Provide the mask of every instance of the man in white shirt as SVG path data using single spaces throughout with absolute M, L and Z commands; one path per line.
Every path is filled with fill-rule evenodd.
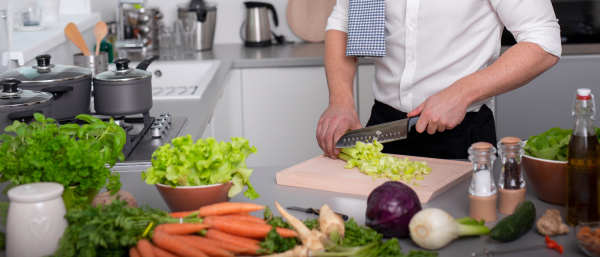
M 420 115 L 418 123 L 406 139 L 384 144 L 383 152 L 440 158 L 466 158 L 468 146 L 480 140 L 496 144 L 494 117 L 489 108 L 493 96 L 521 87 L 553 66 L 559 60 L 561 53 L 560 29 L 550 0 L 391 0 L 385 2 L 385 46 L 387 53 L 385 57 L 375 59 L 375 78 L 373 86 L 376 103 L 367 126 L 408 117 Z M 349 0 L 338 0 L 328 21 L 325 44 L 325 67 L 329 90 L 329 105 L 320 118 L 317 129 L 317 141 L 327 156 L 335 159 L 340 150 L 335 148 L 335 143 L 347 130 L 362 128 L 356 111 L 352 88 L 358 61 L 357 57 L 346 56 Z M 500 56 L 500 40 L 504 25 L 514 36 L 517 43 Z

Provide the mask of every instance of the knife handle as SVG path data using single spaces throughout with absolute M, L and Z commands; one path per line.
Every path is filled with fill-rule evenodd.
M 408 126 L 407 131 L 410 132 L 412 127 L 416 125 L 417 121 L 418 121 L 420 116 L 415 116 L 410 118 L 409 118 L 408 122 Z

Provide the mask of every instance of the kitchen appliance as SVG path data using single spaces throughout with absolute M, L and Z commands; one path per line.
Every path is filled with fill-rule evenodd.
M 0 82 L 2 89 L 0 93 L 0 127 L 3 131 L 6 126 L 12 125 L 15 120 L 27 123 L 33 119 L 33 113 L 40 113 L 49 118 L 52 114 L 52 103 L 54 99 L 53 95 L 46 92 L 19 89 L 20 80 L 14 79 L 1 79 Z
M 356 195 L 367 196 L 377 187 L 391 179 L 381 178 L 374 181 L 369 175 L 360 172 L 357 168 L 347 169 L 343 166 L 347 163 L 340 159 L 333 159 L 320 155 L 291 167 L 281 171 L 276 174 L 276 184 L 281 185 L 312 189 Z M 444 192 L 470 177 L 472 172 L 472 164 L 469 162 L 410 156 L 410 161 L 426 161 L 428 166 L 432 169 L 430 174 L 426 175 L 423 180 L 419 180 L 419 187 L 412 184 L 407 184 L 418 196 L 421 203 L 425 203 L 444 193 Z M 390 154 L 390 156 L 402 159 L 409 156 L 396 155 Z
M 212 2 L 205 2 L 202 0 L 192 0 L 190 4 L 186 5 L 180 5 L 178 8 L 178 17 L 179 21 L 183 27 L 195 27 L 195 50 L 200 51 L 211 50 L 213 45 L 216 22 L 216 3 Z M 194 22 L 196 26 L 192 26 Z
M 89 69 L 69 65 L 51 64 L 51 56 L 47 54 L 43 54 L 35 57 L 37 64 L 36 66 L 26 66 L 5 72 L 0 75 L 0 79 L 14 78 L 20 81 L 20 88 L 26 90 L 32 90 L 48 92 L 54 94 L 54 101 L 52 104 L 52 117 L 58 120 L 74 118 L 76 115 L 90 112 L 91 84 L 92 74 Z
M 277 12 L 272 4 L 261 2 L 244 2 L 246 9 L 246 21 L 242 26 L 242 30 L 245 26 L 245 29 L 241 37 L 244 42 L 245 46 L 254 47 L 270 46 L 272 43 L 272 34 L 268 14 L 269 10 L 272 12 L 273 20 L 276 27 L 278 26 Z
M 123 115 L 148 112 L 152 106 L 152 73 L 145 70 L 150 63 L 159 58 L 158 56 L 152 56 L 142 61 L 134 70 L 128 67 L 130 60 L 125 58 L 115 60 L 116 69 L 111 71 L 107 71 L 94 76 L 93 80 L 94 86 L 94 108 L 96 113 L 106 115 Z
M 347 132 L 340 138 L 336 144 L 336 148 L 340 148 L 355 147 L 356 142 L 369 143 L 373 143 L 375 140 L 380 143 L 388 142 L 406 138 L 412 127 L 417 123 L 419 116 L 399 120 L 376 125 L 354 130 Z

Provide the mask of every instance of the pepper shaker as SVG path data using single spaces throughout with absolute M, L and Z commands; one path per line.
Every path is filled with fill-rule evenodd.
M 68 224 L 65 218 L 66 210 L 62 196 L 64 188 L 62 184 L 51 182 L 42 182 L 21 185 L 10 189 L 7 194 L 10 202 L 7 218 L 6 237 L 6 256 L 27 256 L 31 257 L 52 255 L 58 248 L 60 239 Z
M 498 208 L 500 213 L 508 215 L 513 213 L 518 203 L 524 200 L 526 191 L 525 182 L 521 173 L 521 163 L 523 152 L 524 143 L 518 137 L 503 137 L 498 143 L 498 151 L 502 164 L 502 168 L 499 179 L 499 193 L 500 203 Z
M 471 184 L 469 188 L 469 202 L 470 206 L 469 215 L 472 219 L 479 220 L 483 219 L 486 222 L 491 222 L 497 220 L 497 191 L 493 176 L 493 163 L 496 158 L 496 149 L 492 144 L 485 142 L 476 142 L 469 149 L 469 159 L 473 165 L 473 176 Z

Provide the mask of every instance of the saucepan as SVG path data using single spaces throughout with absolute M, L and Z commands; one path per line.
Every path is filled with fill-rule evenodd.
M 86 114 L 90 112 L 91 87 L 92 74 L 91 70 L 80 67 L 68 65 L 54 64 L 50 63 L 51 56 L 47 54 L 43 54 L 35 57 L 38 66 L 23 67 L 8 71 L 0 74 L 0 79 L 12 78 L 20 81 L 19 88 L 25 90 L 42 91 L 51 93 L 54 97 L 52 108 L 52 118 L 59 120 L 67 120 L 72 119 L 79 114 Z
M 133 69 L 128 67 L 130 60 L 126 58 L 121 58 L 114 61 L 116 69 L 98 74 L 93 78 L 94 90 L 94 109 L 97 114 L 108 115 L 112 116 L 119 115 L 137 114 L 149 112 L 152 106 L 152 73 L 146 70 L 150 63 L 159 58 L 159 56 L 151 56 L 141 62 Z
M 9 125 L 12 125 L 15 120 L 17 120 L 28 123 L 32 120 L 34 113 L 40 113 L 47 117 L 51 117 L 52 113 L 52 104 L 54 99 L 52 93 L 29 90 L 24 90 L 17 87 L 21 84 L 21 81 L 14 79 L 2 79 L 0 82 L 2 89 L 0 92 L 0 133 L 4 132 L 4 128 Z

